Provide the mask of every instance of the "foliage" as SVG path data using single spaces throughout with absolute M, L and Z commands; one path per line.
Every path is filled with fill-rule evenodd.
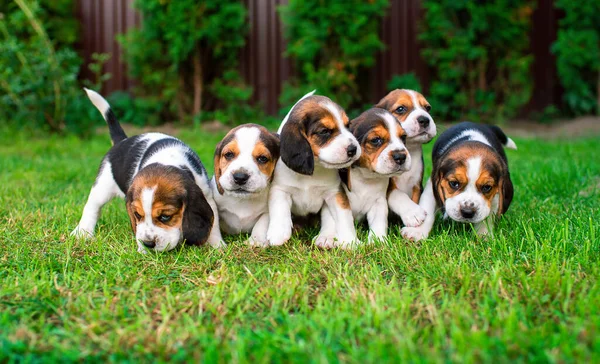
M 595 113 L 600 114 L 600 2 L 596 0 L 583 0 L 579 1 L 565 0 L 557 0 L 556 7 L 564 11 L 565 16 L 559 21 L 559 28 L 556 41 L 553 45 L 552 49 L 557 58 L 557 67 L 560 82 L 564 89 L 564 101 L 570 112 L 575 115 Z
M 387 84 L 387 90 L 390 91 L 397 89 L 408 89 L 415 90 L 422 93 L 422 88 L 419 80 L 414 73 L 408 73 L 401 75 L 393 75 L 390 80 Z
M 77 79 L 82 61 L 72 48 L 77 37 L 78 27 L 73 14 L 73 1 L 42 1 L 16 0 L 13 2 L 0 4 L 0 49 L 4 50 L 0 62 L 0 102 L 3 106 L 0 110 L 0 119 L 9 120 L 14 126 L 29 128 L 42 128 L 53 131 L 68 131 L 84 135 L 91 132 L 90 124 L 94 121 L 93 109 L 82 91 Z M 98 76 L 95 85 L 99 85 L 110 76 L 100 74 L 101 64 L 106 61 L 106 56 L 95 55 L 95 60 L 90 66 Z
M 53 135 L 33 140 L 28 133 L 0 135 L 0 283 L 0 362 L 277 362 L 358 362 L 362 363 L 457 362 L 599 362 L 598 331 L 600 324 L 600 192 L 599 188 L 600 159 L 589 157 L 598 152 L 597 139 L 544 141 L 533 139 L 516 139 L 520 151 L 507 150 L 515 192 L 514 202 L 495 230 L 495 236 L 476 241 L 470 227 L 437 220 L 431 237 L 418 245 L 401 240 L 397 226 L 391 226 L 389 241 L 349 251 L 315 249 L 310 242 L 318 227 L 295 233 L 285 247 L 254 249 L 244 244 L 245 235 L 226 236 L 229 246 L 221 252 L 205 247 L 187 247 L 163 254 L 138 254 L 123 201 L 117 199 L 105 207 L 93 241 L 76 241 L 67 235 L 78 222 L 99 163 L 110 146 L 107 129 L 103 135 L 84 140 Z M 215 146 L 222 136 L 187 130 L 178 135 L 197 151 L 210 172 Z M 433 142 L 425 146 L 425 156 L 430 155 Z M 368 233 L 359 228 L 361 239 Z
M 290 0 L 288 4 L 280 7 L 280 16 L 285 28 L 285 36 L 288 42 L 286 54 L 294 60 L 298 77 L 287 84 L 280 100 L 283 105 L 292 104 L 305 93 L 316 88 L 319 94 L 327 95 L 346 108 L 360 104 L 365 98 L 360 89 L 361 79 L 366 77 L 365 69 L 374 64 L 376 53 L 384 47 L 379 37 L 379 25 L 388 5 L 388 0 L 372 0 L 367 2 L 359 0 Z
M 140 83 L 135 95 L 163 101 L 162 119 L 177 118 L 185 120 L 205 110 L 210 110 L 215 108 L 223 94 L 215 95 L 212 91 L 220 86 L 209 87 L 216 80 L 237 66 L 238 51 L 244 44 L 247 29 L 246 18 L 246 10 L 242 2 L 235 0 L 185 0 L 175 1 L 153 0 L 140 0 L 135 2 L 135 6 L 141 13 L 144 19 L 141 28 L 129 31 L 120 41 L 126 53 L 130 74 Z
M 503 0 L 483 2 L 477 2 L 465 0 L 428 0 L 423 2 L 425 16 L 419 37 L 423 45 L 422 56 L 431 68 L 431 84 L 428 97 L 434 106 L 436 115 L 443 119 L 452 120 L 467 118 L 476 121 L 489 121 L 500 120 L 514 116 L 531 97 L 532 83 L 530 72 L 532 57 L 529 53 L 529 38 L 527 34 L 531 24 L 532 0 Z

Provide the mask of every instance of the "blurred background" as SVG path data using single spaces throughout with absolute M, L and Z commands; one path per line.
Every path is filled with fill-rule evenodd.
M 80 89 L 84 86 L 103 92 L 123 122 L 144 126 L 156 126 L 161 124 L 194 125 L 217 122 L 229 126 L 249 122 L 276 125 L 298 97 L 315 88 L 341 105 L 352 118 L 394 88 L 420 89 L 433 106 L 432 115 L 439 121 L 469 120 L 491 123 L 525 120 L 541 123 L 600 113 L 600 0 L 507 0 L 485 1 L 447 0 L 130 0 L 3 0 L 0 5 L 0 122 L 11 127 L 87 135 L 102 120 Z

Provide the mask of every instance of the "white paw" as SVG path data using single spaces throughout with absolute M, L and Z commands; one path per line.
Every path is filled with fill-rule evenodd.
M 265 240 L 252 236 L 245 241 L 245 245 L 246 244 L 253 247 L 257 247 L 264 248 L 269 246 L 268 240 L 264 239 Z
M 322 235 L 318 235 L 314 240 L 314 244 L 318 247 L 322 249 L 330 249 L 336 246 L 335 237 L 333 236 Z
M 268 246 L 280 246 L 286 243 L 290 239 L 291 235 L 291 225 L 289 228 L 285 229 L 281 227 L 273 228 L 275 229 L 270 229 L 267 235 Z
M 85 240 L 90 239 L 94 237 L 94 233 L 87 230 L 83 228 L 78 225 L 70 234 L 70 235 L 75 237 L 78 239 L 83 239 Z
M 360 245 L 362 244 L 360 240 L 356 239 L 358 240 L 350 241 L 342 241 L 336 240 L 336 246 L 341 249 L 346 250 L 350 250 L 356 248 Z
M 148 254 L 148 252 L 142 244 L 138 242 L 138 245 L 137 252 L 143 254 Z
M 405 210 L 402 214 L 401 218 L 403 222 L 406 227 L 417 227 L 421 225 L 425 220 L 427 216 L 427 212 L 419 205 L 415 205 Z
M 429 232 L 421 226 L 417 227 L 403 227 L 401 230 L 401 235 L 406 239 L 412 241 L 418 241 L 423 240 L 427 238 Z
M 385 240 L 385 234 L 379 236 L 371 231 L 370 231 L 367 238 L 367 244 L 371 244 Z
M 213 241 L 209 241 L 209 244 L 212 248 L 217 249 L 222 249 L 226 247 L 227 245 L 224 241 L 219 239 L 220 240 Z

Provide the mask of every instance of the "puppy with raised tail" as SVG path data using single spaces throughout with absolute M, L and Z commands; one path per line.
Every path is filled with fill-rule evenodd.
M 378 102 L 377 107 L 385 109 L 392 113 L 400 122 L 407 135 L 407 140 L 406 144 L 408 151 L 412 158 L 412 164 L 410 170 L 400 175 L 392 178 L 388 201 L 390 209 L 401 218 L 405 226 L 418 226 L 425 220 L 426 212 L 418 204 L 423 189 L 422 185 L 424 168 L 422 145 L 432 140 L 437 135 L 436 126 L 430 114 L 431 106 L 422 94 L 413 90 L 398 89 L 391 92 Z
M 85 89 L 89 98 L 107 121 L 113 146 L 102 160 L 96 180 L 91 190 L 78 225 L 71 234 L 75 236 L 85 238 L 92 237 L 103 206 L 115 197 L 125 197 L 127 210 L 138 245 L 138 251 L 144 253 L 148 249 L 155 251 L 168 251 L 174 249 L 182 242 L 193 245 L 201 244 L 207 241 L 214 249 L 226 246 L 220 235 L 218 214 L 209 184 L 208 175 L 196 153 L 184 143 L 173 137 L 159 133 L 146 133 L 128 138 L 105 99 L 94 91 Z
M 349 202 L 338 174 L 339 169 L 348 167 L 361 157 L 360 144 L 347 128 L 349 120 L 343 109 L 325 96 L 313 96 L 314 91 L 302 98 L 293 106 L 279 128 L 281 157 L 275 169 L 275 173 L 269 196 L 269 210 L 270 220 L 267 236 L 267 244 L 271 246 L 281 245 L 288 241 L 292 232 L 292 215 L 305 216 L 321 212 L 321 231 L 314 241 L 317 246 L 324 248 L 338 247 L 349 248 L 358 243 Z
M 419 204 L 427 211 L 427 217 L 421 226 L 402 228 L 403 237 L 415 241 L 427 238 L 434 223 L 436 209 L 442 209 L 444 215 L 456 221 L 475 224 L 475 229 L 479 235 L 486 235 L 492 229 L 494 217 L 504 214 L 510 206 L 513 196 L 513 185 L 511 181 L 506 154 L 503 148 L 516 149 L 516 145 L 499 127 L 464 122 L 447 129 L 436 141 L 432 152 L 433 170 Z
M 279 137 L 262 126 L 254 124 L 244 124 L 231 130 L 216 147 L 214 158 L 214 166 L 215 174 L 211 182 L 213 193 L 219 212 L 221 230 L 227 234 L 252 233 L 247 243 L 254 246 L 262 246 L 266 244 L 269 221 L 268 206 L 268 196 L 275 168 L 280 152 Z
M 382 239 L 387 235 L 388 221 L 388 208 L 387 193 L 391 177 L 400 175 L 411 169 L 411 157 L 405 145 L 407 136 L 399 121 L 387 110 L 379 108 L 371 108 L 350 122 L 349 128 L 360 144 L 362 153 L 358 161 L 349 168 L 340 171 L 350 203 L 355 220 L 361 221 L 366 217 L 369 227 L 368 241 L 372 242 L 375 238 Z

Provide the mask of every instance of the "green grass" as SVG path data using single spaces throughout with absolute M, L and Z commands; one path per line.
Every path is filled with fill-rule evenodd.
M 205 247 L 187 247 L 165 254 L 137 254 L 123 202 L 116 199 L 105 208 L 94 241 L 78 242 L 68 236 L 77 223 L 99 162 L 109 146 L 108 136 L 99 136 L 86 141 L 54 136 L 32 140 L 18 133 L 0 137 L 0 361 L 200 360 L 225 362 L 312 361 L 376 362 L 433 361 L 487 362 L 600 360 L 599 211 L 600 160 L 597 139 L 566 141 L 516 140 L 520 150 L 508 152 L 516 194 L 509 212 L 498 225 L 495 237 L 478 242 L 468 226 L 437 222 L 430 239 L 417 245 L 402 240 L 393 226 L 391 241 L 351 251 L 320 251 L 308 243 L 315 230 L 305 231 L 283 247 L 261 250 L 242 245 L 243 237 L 228 237 L 229 247 L 221 252 Z M 210 171 L 213 148 L 220 137 L 187 131 L 179 136 L 196 149 Z

